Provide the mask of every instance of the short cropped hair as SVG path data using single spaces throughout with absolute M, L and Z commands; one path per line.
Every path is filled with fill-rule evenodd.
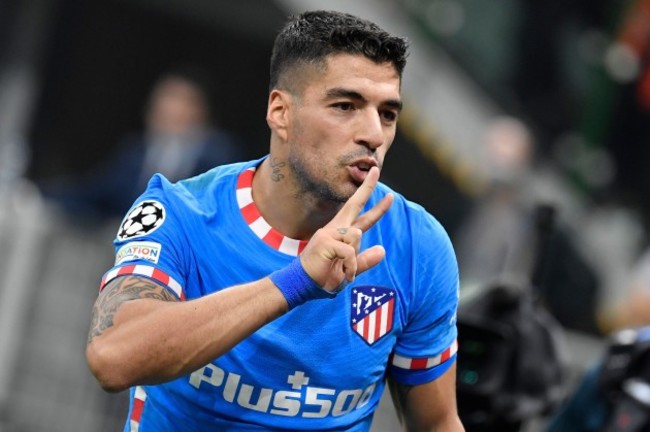
M 270 90 L 287 84 L 281 82 L 284 74 L 298 66 L 308 64 L 323 66 L 327 56 L 334 54 L 353 54 L 362 55 L 378 64 L 388 62 L 392 64 L 401 78 L 408 54 L 408 42 L 406 38 L 394 36 L 390 34 L 371 22 L 346 13 L 331 11 L 310 11 L 290 18 L 275 39 L 271 58 L 270 73 Z

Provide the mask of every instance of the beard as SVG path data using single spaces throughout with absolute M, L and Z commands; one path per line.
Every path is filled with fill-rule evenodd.
M 297 194 L 302 196 L 307 195 L 311 197 L 315 200 L 323 203 L 328 202 L 336 205 L 345 203 L 350 197 L 353 192 L 345 193 L 336 188 L 334 176 L 323 166 L 317 167 L 316 170 L 310 169 L 305 162 L 305 159 L 291 153 L 288 158 L 288 164 L 293 174 L 298 188 Z
M 308 159 L 294 153 L 289 153 L 288 160 L 289 167 L 293 174 L 297 185 L 297 193 L 302 199 L 306 195 L 322 203 L 332 203 L 337 205 L 345 203 L 352 195 L 361 184 L 354 182 L 356 188 L 347 190 L 343 189 L 343 181 L 341 181 L 335 172 L 341 171 L 345 171 L 347 166 L 357 158 L 371 156 L 377 160 L 377 155 L 370 150 L 365 149 L 361 149 L 352 153 L 340 157 L 333 168 L 329 169 L 316 161 L 316 164 L 310 165 L 307 163 Z M 378 160 L 378 165 L 381 169 L 381 161 Z

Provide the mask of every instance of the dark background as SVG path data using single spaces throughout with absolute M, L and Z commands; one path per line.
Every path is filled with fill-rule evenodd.
M 648 0 L 543 1 L 496 0 L 490 3 L 475 0 L 394 2 L 411 14 L 414 30 L 445 51 L 505 113 L 523 118 L 533 129 L 542 159 L 557 159 L 562 151 L 566 157 L 558 162 L 573 191 L 596 203 L 615 203 L 631 207 L 641 215 L 645 227 L 650 219 L 650 116 L 650 91 L 641 88 L 641 76 L 647 72 L 650 55 L 647 16 L 636 13 L 638 23 L 629 19 L 630 12 Z M 213 100 L 219 124 L 242 137 L 249 158 L 267 153 L 268 129 L 264 120 L 268 79 L 268 63 L 273 37 L 287 15 L 275 2 L 250 0 L 231 2 L 196 0 L 181 3 L 168 0 L 115 0 L 103 2 L 84 2 L 80 0 L 38 0 L 48 4 L 47 29 L 43 31 L 37 83 L 38 90 L 27 138 L 31 151 L 27 177 L 40 182 L 63 176 L 76 176 L 93 169 L 110 154 L 124 134 L 142 129 L 143 106 L 153 80 L 167 69 L 190 64 L 202 67 L 214 82 Z M 469 199 L 446 173 L 424 156 L 402 133 L 398 135 L 383 179 L 422 203 L 452 229 Z M 631 25 L 639 29 L 641 72 L 637 80 L 619 82 L 606 71 L 603 58 L 608 50 Z M 17 0 L 4 0 L 0 9 L 0 55 L 11 51 L 10 39 L 21 33 L 13 19 L 22 4 Z M 437 31 L 426 12 L 435 4 L 462 10 L 463 25 L 453 33 Z M 613 176 L 598 184 L 589 179 L 601 168 L 589 162 L 596 153 L 612 166 Z M 568 137 L 578 142 L 577 149 L 562 149 Z

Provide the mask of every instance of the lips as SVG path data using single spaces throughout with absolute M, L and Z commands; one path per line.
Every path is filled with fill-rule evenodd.
M 363 182 L 369 171 L 373 166 L 379 166 L 376 160 L 372 158 L 365 158 L 356 161 L 349 165 L 348 169 L 354 181 L 360 184 Z
M 366 158 L 355 161 L 351 165 L 351 166 L 363 171 L 368 171 L 374 166 L 378 166 L 378 164 L 376 160 L 372 158 Z

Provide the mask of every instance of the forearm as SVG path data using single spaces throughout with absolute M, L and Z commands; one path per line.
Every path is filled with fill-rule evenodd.
M 230 288 L 199 299 L 186 302 L 169 302 L 148 298 L 141 298 L 123 302 L 113 315 L 111 325 L 89 338 L 87 357 L 91 369 L 104 388 L 110 391 L 118 391 L 134 385 L 165 382 L 191 372 L 220 356 L 261 327 L 286 312 L 287 304 L 282 293 L 266 278 L 259 281 Z

